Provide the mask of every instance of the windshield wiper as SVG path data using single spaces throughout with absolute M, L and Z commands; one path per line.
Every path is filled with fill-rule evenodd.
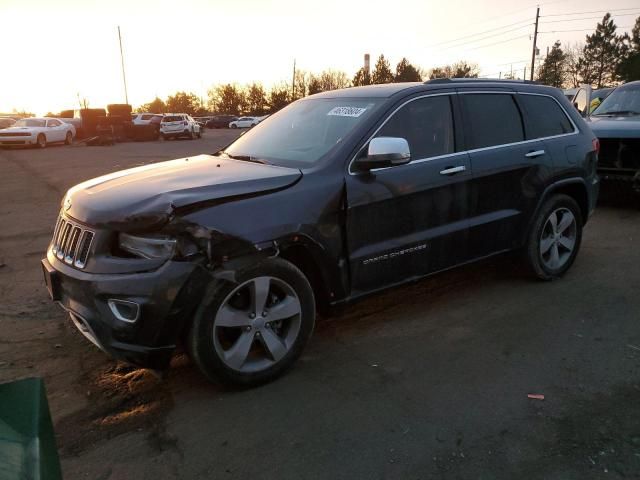
M 599 113 L 595 113 L 591 115 L 593 116 L 597 116 L 616 115 L 640 115 L 640 112 L 635 111 L 631 110 L 622 110 L 618 111 L 611 111 Z
M 246 161 L 254 163 L 269 165 L 268 161 L 247 155 L 231 155 L 224 151 L 220 151 L 216 153 L 215 152 L 214 156 L 218 156 L 223 155 L 229 158 L 236 160 Z

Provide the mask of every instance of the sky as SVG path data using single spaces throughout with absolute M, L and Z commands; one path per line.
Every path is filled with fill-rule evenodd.
M 78 107 L 78 96 L 87 99 L 90 107 L 103 107 L 109 103 L 125 103 L 117 28 L 121 27 L 129 101 L 134 106 L 184 90 L 206 97 L 206 90 L 215 84 L 233 82 L 241 84 L 257 81 L 268 87 L 279 82 L 290 81 L 294 58 L 299 69 L 318 73 L 325 69 L 344 70 L 350 78 L 362 66 L 364 53 L 370 53 L 372 65 L 382 52 L 394 66 L 403 56 L 424 69 L 463 60 L 478 63 L 483 76 L 497 77 L 512 70 L 521 77 L 531 60 L 533 26 L 537 4 L 528 0 L 383 0 L 207 0 L 0 0 L 0 30 L 2 34 L 0 88 L 0 112 L 23 109 L 40 115 Z M 539 47 L 542 54 L 558 39 L 565 45 L 583 41 L 604 13 L 602 0 L 555 0 L 540 3 Z M 629 30 L 640 13 L 638 0 L 612 0 L 606 4 L 621 32 Z

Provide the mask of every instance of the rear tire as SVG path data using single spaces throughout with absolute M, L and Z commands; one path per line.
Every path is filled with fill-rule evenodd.
M 525 261 L 528 268 L 535 277 L 546 281 L 561 277 L 569 270 L 575 260 L 581 244 L 583 222 L 581 209 L 572 197 L 562 194 L 555 194 L 545 201 L 535 218 L 528 237 L 525 249 Z
M 230 128 L 235 129 L 239 128 L 238 127 L 236 124 L 232 124 Z
M 211 381 L 248 387 L 263 384 L 276 378 L 290 368 L 301 353 L 312 333 L 315 321 L 315 298 L 309 282 L 302 272 L 290 262 L 277 258 L 271 258 L 236 272 L 236 282 L 214 280 L 209 285 L 187 334 L 186 344 L 189 355 L 202 373 Z
M 73 140 L 73 136 L 71 132 L 67 132 L 65 139 L 65 145 L 71 145 Z

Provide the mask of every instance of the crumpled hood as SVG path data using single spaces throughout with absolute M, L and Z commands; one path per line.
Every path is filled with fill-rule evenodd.
M 209 204 L 226 198 L 260 194 L 285 188 L 297 182 L 303 174 L 297 169 L 267 165 L 206 155 L 161 162 L 116 172 L 84 182 L 70 189 L 62 203 L 64 212 L 82 222 L 99 227 L 104 226 L 126 230 L 143 229 L 167 221 L 176 210 L 200 204 Z
M 595 135 L 599 138 L 640 138 L 640 116 L 634 116 L 622 115 L 624 116 L 600 117 L 589 116 L 589 125 Z

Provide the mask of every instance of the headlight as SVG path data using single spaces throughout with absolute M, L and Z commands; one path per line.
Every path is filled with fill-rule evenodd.
M 168 259 L 172 257 L 176 246 L 176 240 L 166 236 L 151 236 L 143 237 L 120 233 L 119 236 L 119 247 L 123 250 L 143 258 L 150 259 Z

